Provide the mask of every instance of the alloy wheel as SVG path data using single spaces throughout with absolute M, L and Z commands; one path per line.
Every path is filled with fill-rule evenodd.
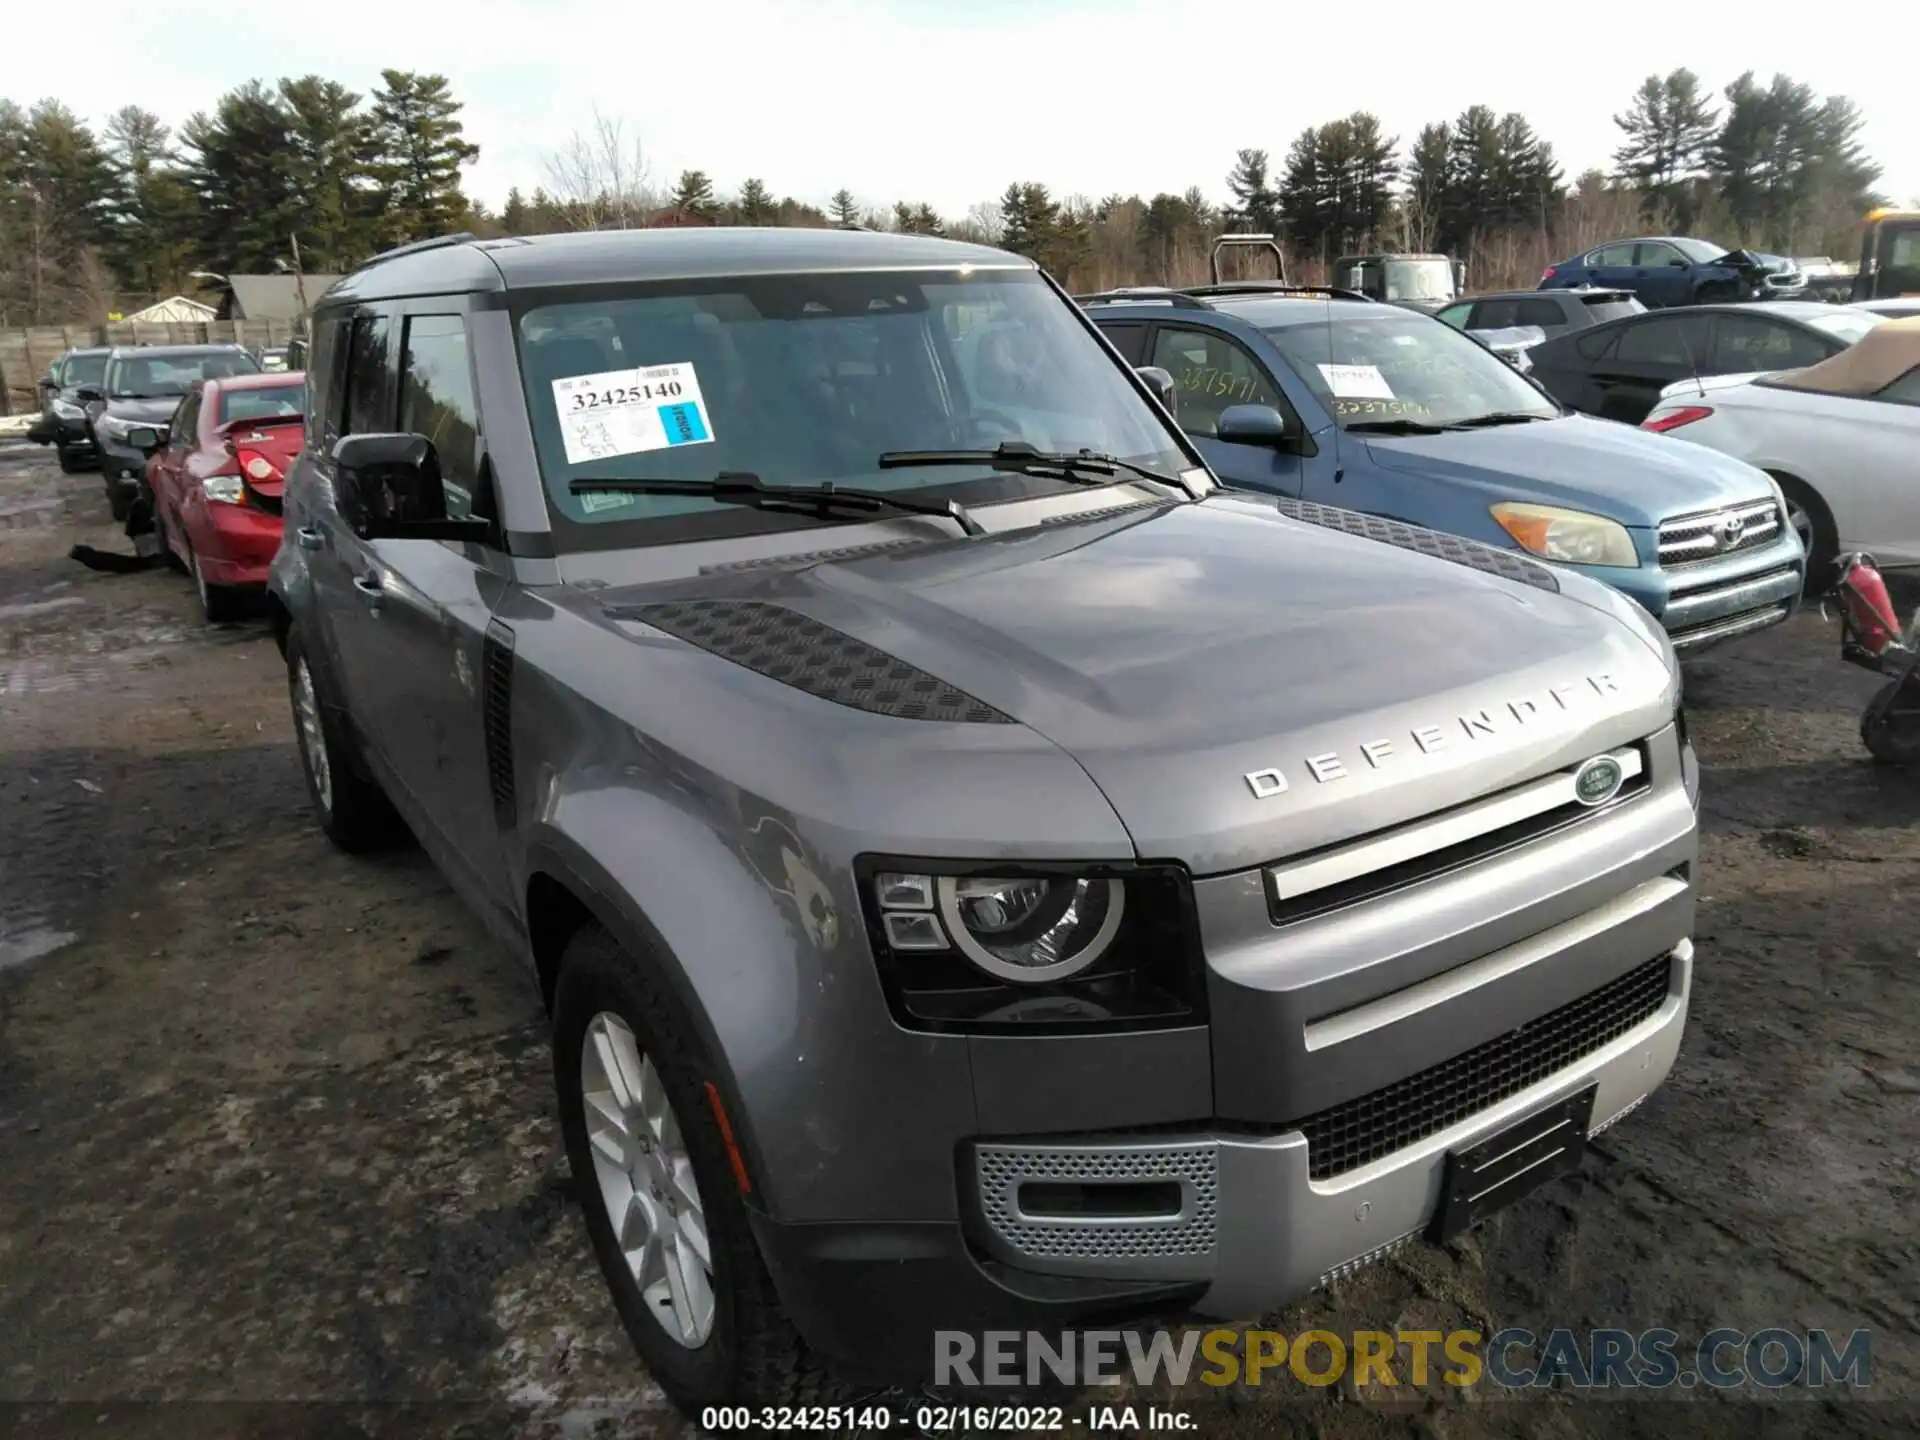
M 704 1208 L 678 1119 L 656 1067 L 639 1049 L 631 1028 L 616 1013 L 600 1012 L 587 1027 L 580 1061 L 583 1106 L 599 1196 L 616 1239 L 651 1315 L 672 1339 L 690 1349 L 702 1345 L 712 1333 L 715 1311 L 712 1265 Z
M 315 686 L 307 660 L 302 655 L 297 661 L 294 683 L 294 703 L 300 748 L 322 810 L 330 814 L 333 800 L 330 765 Z

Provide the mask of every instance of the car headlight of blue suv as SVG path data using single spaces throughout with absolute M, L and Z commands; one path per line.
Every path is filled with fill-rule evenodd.
M 1523 549 L 1540 558 L 1567 563 L 1635 569 L 1641 563 L 1631 536 L 1621 523 L 1605 517 L 1569 509 L 1521 502 L 1504 502 L 1491 507 L 1492 516 Z

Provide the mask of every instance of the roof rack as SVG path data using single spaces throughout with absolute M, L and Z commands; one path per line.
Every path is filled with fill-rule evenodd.
M 1288 284 L 1279 282 L 1242 281 L 1238 282 L 1224 282 L 1185 288 L 1183 293 L 1201 297 L 1269 294 L 1278 295 L 1320 295 L 1343 300 L 1369 300 L 1368 296 L 1350 289 L 1338 287 Z
M 1136 286 L 1072 296 L 1076 302 L 1082 304 L 1109 303 L 1162 303 L 1185 309 L 1209 309 L 1213 307 L 1189 291 L 1159 286 Z
M 426 251 L 474 242 L 479 238 L 471 231 L 464 231 L 427 239 L 398 246 L 375 255 L 365 262 L 366 266 L 376 265 L 392 259 Z

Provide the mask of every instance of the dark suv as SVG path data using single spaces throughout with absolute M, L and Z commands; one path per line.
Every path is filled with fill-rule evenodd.
M 551 1008 L 559 1119 L 589 1237 L 628 1333 L 667 1393 L 685 1407 L 816 1399 L 820 1364 L 874 1377 L 934 1375 L 939 1332 L 1081 1325 L 1192 1305 L 1209 1314 L 1257 1315 L 1425 1234 L 1447 1235 L 1579 1161 L 1587 1140 L 1657 1087 L 1677 1053 L 1690 989 L 1697 770 L 1685 741 L 1674 652 L 1645 613 L 1605 586 L 1520 556 L 1326 507 L 1222 491 L 1150 389 L 1030 260 L 921 235 L 760 228 L 641 230 L 436 243 L 383 257 L 330 288 L 315 310 L 306 444 L 290 473 L 270 595 L 315 815 L 337 844 L 359 850 L 409 830 L 534 977 Z
M 111 351 L 101 385 L 78 392 L 87 403 L 88 420 L 99 454 L 104 485 L 114 519 L 124 520 L 138 494 L 148 455 L 131 441 L 131 431 L 148 426 L 163 434 L 181 399 L 202 379 L 261 372 L 260 362 L 239 344 L 164 347 L 120 347 Z
M 95 459 L 95 448 L 81 391 L 99 388 L 103 381 L 111 346 L 73 349 L 60 356 L 40 383 L 42 418 L 29 433 L 35 442 L 54 445 L 61 471 L 72 474 L 85 468 Z

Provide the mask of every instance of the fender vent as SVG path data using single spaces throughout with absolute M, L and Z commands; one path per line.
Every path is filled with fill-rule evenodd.
M 755 600 L 699 599 L 606 609 L 609 618 L 643 622 L 722 658 L 823 699 L 859 710 L 911 720 L 996 724 L 1013 723 L 1008 716 L 938 678 L 867 643 L 781 605 Z
M 482 721 L 489 785 L 500 824 L 511 825 L 515 816 L 515 791 L 511 743 L 511 703 L 514 632 L 496 619 L 489 622 L 482 647 Z
M 1560 590 L 1557 579 L 1547 566 L 1513 553 L 1458 536 L 1438 532 L 1388 518 L 1280 496 L 1277 502 L 1280 513 L 1293 519 L 1443 559 L 1554 593 Z

